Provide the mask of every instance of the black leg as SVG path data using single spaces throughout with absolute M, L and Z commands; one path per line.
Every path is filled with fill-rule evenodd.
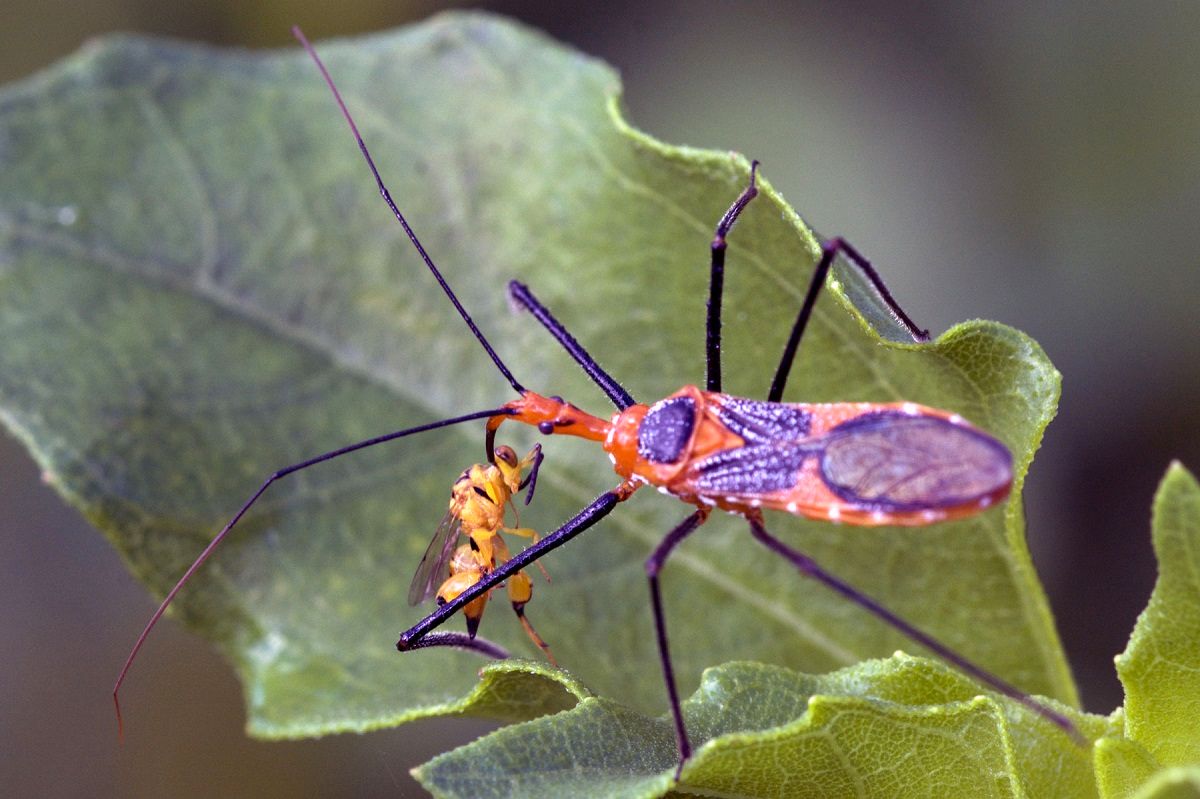
M 168 593 L 145 626 L 134 645 L 114 685 L 113 696 L 116 707 L 119 726 L 121 717 L 118 695 L 128 672 L 149 634 L 176 596 L 193 575 L 206 561 L 245 514 L 274 482 L 286 476 L 310 467 L 356 451 L 408 436 L 469 421 L 483 419 L 511 413 L 503 408 L 497 408 L 467 414 L 389 433 L 339 448 L 278 470 L 268 477 L 210 542 Z
M 458 610 L 514 573 L 523 569 L 550 551 L 564 544 L 596 523 L 636 490 L 637 485 L 627 482 L 617 488 L 602 494 L 563 525 L 489 573 L 454 599 L 438 607 L 435 611 L 401 634 L 396 646 L 401 652 L 415 648 L 426 635 L 449 619 Z
M 837 254 L 842 253 L 866 276 L 895 319 L 908 331 L 915 341 L 921 342 L 929 339 L 928 331 L 918 328 L 894 299 L 874 268 L 862 255 L 847 242 L 840 238 L 834 238 L 822 243 L 822 256 L 810 282 L 803 304 L 794 324 L 769 391 L 768 402 L 780 402 L 797 349 L 812 312 L 816 300 L 825 283 L 827 275 Z
M 658 576 L 667 559 L 676 546 L 705 521 L 709 512 L 705 507 L 689 516 L 663 539 L 644 563 L 649 581 L 657 641 L 663 675 L 666 685 L 670 707 L 674 723 L 679 755 L 675 776 L 678 781 L 683 764 L 691 757 L 691 747 L 685 725 L 670 656 Z
M 512 299 L 535 317 L 554 337 L 580 366 L 594 383 L 604 392 L 619 410 L 624 410 L 636 402 L 618 382 L 607 374 L 556 318 L 533 295 L 527 286 L 514 280 L 508 283 L 509 294 Z
M 706 326 L 706 387 L 708 391 L 719 392 L 722 384 L 720 351 L 721 341 L 721 319 L 726 238 L 742 211 L 757 194 L 756 173 L 759 161 L 752 161 L 748 185 L 721 218 L 718 224 L 711 244 L 710 281 Z
M 418 642 L 412 645 L 412 649 L 439 647 L 451 647 L 473 652 L 490 658 L 502 660 L 511 657 L 510 653 L 501 646 L 481 637 L 472 637 L 462 632 L 435 632 L 427 635 Z
M 788 560 L 803 574 L 816 580 L 867 611 L 912 640 L 920 644 L 959 670 L 1023 705 L 1065 731 L 1078 741 L 1083 740 L 1074 724 L 1065 716 L 1038 702 L 1027 694 L 972 662 L 928 634 L 910 624 L 874 600 L 828 572 L 808 556 L 786 545 L 767 532 L 760 519 L 748 518 L 753 536 L 770 550 Z

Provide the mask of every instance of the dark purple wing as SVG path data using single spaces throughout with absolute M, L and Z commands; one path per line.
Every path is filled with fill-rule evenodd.
M 815 452 L 811 445 L 787 441 L 778 443 L 747 446 L 722 451 L 696 462 L 689 470 L 690 481 L 701 492 L 709 495 L 732 496 L 760 496 L 777 491 L 790 489 L 796 485 L 804 460 Z
M 432 538 L 415 573 L 409 588 L 407 599 L 411 606 L 418 605 L 435 594 L 438 587 L 448 576 L 448 566 L 456 547 L 462 521 L 451 510 L 447 510 Z
M 794 405 L 727 396 L 723 396 L 717 408 L 718 417 L 723 425 L 746 440 L 748 445 L 795 441 L 807 437 L 811 424 L 811 413 Z
M 901 511 L 955 507 L 977 501 L 1006 488 L 1012 482 L 1012 456 L 1003 444 L 976 428 L 936 416 L 887 411 L 859 416 L 831 430 L 820 440 L 820 475 L 831 491 L 840 498 L 857 505 L 883 511 Z

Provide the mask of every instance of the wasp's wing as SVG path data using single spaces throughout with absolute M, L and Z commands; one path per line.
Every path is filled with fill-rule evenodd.
M 439 585 L 448 575 L 448 566 L 455 550 L 461 526 L 461 519 L 451 510 L 447 510 L 432 538 L 414 575 L 408 591 L 408 601 L 410 605 L 418 605 L 435 594 Z
M 816 442 L 819 455 L 819 475 L 830 491 L 849 504 L 887 512 L 951 508 L 979 501 L 1007 489 L 1012 479 L 1011 453 L 999 441 L 964 422 L 930 414 L 912 414 L 888 410 L 856 417 L 830 430 Z

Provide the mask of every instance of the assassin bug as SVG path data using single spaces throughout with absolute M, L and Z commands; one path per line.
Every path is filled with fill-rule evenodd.
M 463 471 L 453 486 L 449 506 L 432 539 L 413 578 L 408 595 L 409 605 L 417 605 L 435 595 L 440 605 L 451 601 L 495 569 L 497 564 L 512 558 L 501 533 L 505 532 L 539 541 L 537 533 L 530 528 L 512 528 L 504 525 L 506 509 L 512 504 L 512 495 L 527 487 L 525 503 L 531 502 L 542 457 L 540 444 L 520 460 L 509 446 L 496 447 L 492 463 L 474 465 Z M 510 602 L 526 634 L 553 665 L 558 665 L 549 647 L 525 616 L 524 607 L 532 597 L 532 581 L 522 572 L 516 572 L 506 580 Z M 463 608 L 469 639 L 474 638 L 491 592 L 485 592 Z M 467 537 L 468 543 L 457 545 L 460 534 Z M 438 580 L 446 575 L 448 569 L 450 574 L 438 586 Z M 545 569 L 538 563 L 547 580 Z
M 298 28 L 293 32 L 313 59 L 348 124 L 382 196 L 443 292 L 518 398 L 503 405 L 400 430 L 343 447 L 284 468 L 269 476 L 197 558 L 152 616 L 132 650 L 114 688 L 114 702 L 131 663 L 153 627 L 184 584 L 272 483 L 295 472 L 355 451 L 419 433 L 484 419 L 486 460 L 499 468 L 495 434 L 506 420 L 533 425 L 544 435 L 571 435 L 601 443 L 622 480 L 541 540 L 488 571 L 491 561 L 459 565 L 461 575 L 479 566 L 479 578 L 401 635 L 396 646 L 400 651 L 451 644 L 502 657 L 500 650 L 469 635 L 433 632 L 446 620 L 548 553 L 596 524 L 643 485 L 652 484 L 696 509 L 664 537 L 646 561 L 658 650 L 678 747 L 678 773 L 692 752 L 682 713 L 669 652 L 658 577 L 670 554 L 718 508 L 745 518 L 754 538 L 807 575 L 866 610 L 965 673 L 1041 715 L 1079 740 L 1073 722 L 948 648 L 770 534 L 764 524 L 762 508 L 857 525 L 925 525 L 978 513 L 1006 498 L 1012 483 L 1011 455 L 1000 442 L 952 413 L 909 403 L 782 404 L 781 399 L 795 353 L 834 258 L 841 254 L 864 275 L 899 323 L 917 342 L 929 339 L 897 305 L 870 263 L 843 239 L 826 241 L 765 401 L 721 394 L 720 339 L 726 237 L 746 206 L 757 194 L 754 163 L 748 185 L 719 221 L 711 247 L 705 390 L 691 385 L 652 405 L 640 404 L 598 364 L 526 286 L 513 280 L 507 288 L 514 304 L 533 315 L 617 407 L 609 420 L 591 415 L 558 397 L 536 394 L 518 382 L 464 308 L 393 201 L 356 126 L 326 68 Z

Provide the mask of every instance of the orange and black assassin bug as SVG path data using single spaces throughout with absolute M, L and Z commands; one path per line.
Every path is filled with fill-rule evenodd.
M 136 642 L 114 687 L 114 701 L 132 662 L 148 634 L 177 593 L 260 496 L 277 479 L 319 463 L 384 442 L 485 418 L 487 463 L 496 464 L 495 432 L 507 420 L 535 426 L 543 435 L 572 435 L 601 443 L 622 482 L 602 494 L 553 532 L 488 572 L 402 634 L 396 645 L 402 651 L 438 645 L 460 646 L 494 656 L 502 654 L 493 645 L 468 634 L 435 632 L 447 619 L 534 562 L 597 523 L 642 486 L 650 484 L 696 508 L 661 540 L 646 562 L 660 660 L 676 734 L 680 770 L 692 753 L 674 678 L 659 587 L 659 574 L 675 547 L 703 523 L 714 507 L 745 518 L 755 539 L 809 576 L 866 610 L 970 676 L 1032 710 L 1080 741 L 1072 721 L 932 638 L 767 532 L 762 513 L 764 508 L 855 525 L 925 525 L 981 512 L 1008 496 L 1012 480 L 1011 455 L 1001 442 L 952 413 L 910 403 L 784 403 L 780 402 L 795 353 L 834 258 L 841 253 L 864 274 L 893 315 L 917 342 L 928 339 L 893 299 L 870 263 L 843 239 L 827 240 L 765 401 L 721 394 L 720 349 L 721 315 L 726 237 L 744 208 L 757 195 L 753 163 L 748 185 L 719 221 L 711 247 L 705 390 L 689 385 L 653 405 L 640 404 L 597 363 L 526 286 L 513 280 L 508 286 L 510 298 L 530 314 L 557 340 L 618 410 L 608 419 L 591 415 L 559 397 L 539 395 L 520 385 L 468 314 L 393 201 L 352 118 L 323 63 L 298 28 L 293 31 L 320 70 L 352 132 L 382 196 L 456 311 L 519 397 L 503 405 L 400 430 L 334 450 L 284 468 L 269 476 L 204 550 L 159 606 Z

